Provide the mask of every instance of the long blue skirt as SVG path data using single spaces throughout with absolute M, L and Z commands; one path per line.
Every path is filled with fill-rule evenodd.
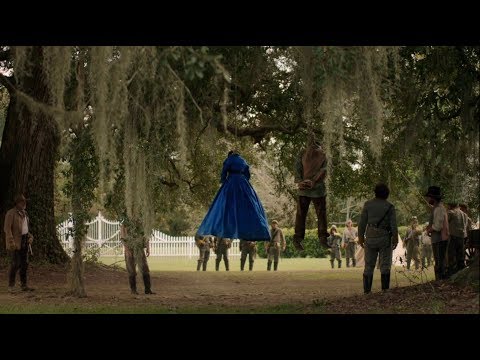
M 238 239 L 253 241 L 270 241 L 270 234 L 267 217 L 263 207 L 254 189 L 244 175 L 240 174 L 230 174 L 223 184 L 222 184 L 196 234 L 201 236 L 211 235 L 223 238 Z

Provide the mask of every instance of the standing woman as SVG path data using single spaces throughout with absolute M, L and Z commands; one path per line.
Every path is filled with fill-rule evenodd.
M 270 235 L 267 217 L 261 202 L 249 181 L 250 177 L 249 165 L 238 153 L 232 150 L 228 153 L 228 157 L 224 160 L 221 176 L 221 186 L 197 232 L 198 236 L 212 235 L 220 238 L 239 239 L 250 241 L 270 241 Z

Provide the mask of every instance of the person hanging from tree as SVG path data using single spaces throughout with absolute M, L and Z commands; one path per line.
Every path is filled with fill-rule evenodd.
M 297 208 L 295 226 L 295 233 L 293 239 L 293 244 L 297 250 L 304 250 L 302 242 L 305 236 L 305 228 L 307 215 L 310 203 L 313 202 L 318 220 L 318 236 L 320 244 L 325 247 L 329 247 L 327 243 L 327 238 L 329 234 L 327 230 L 326 201 L 326 195 L 325 178 L 327 170 L 327 162 L 326 155 L 313 133 L 308 137 L 307 147 L 301 151 L 297 159 L 295 169 L 296 171 L 295 178 L 298 188 Z
M 196 236 L 201 236 L 212 235 L 219 238 L 238 239 L 249 241 L 266 241 L 270 240 L 270 234 L 267 217 L 261 202 L 249 181 L 250 177 L 250 172 L 248 163 L 235 151 L 231 150 L 224 162 L 220 180 L 221 186 L 216 195 L 206 215 L 198 229 Z

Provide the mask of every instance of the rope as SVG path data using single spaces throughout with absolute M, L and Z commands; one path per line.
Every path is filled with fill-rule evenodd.
M 235 102 L 234 113 L 235 121 L 234 119 L 235 133 L 235 144 L 234 148 L 238 151 L 237 147 L 238 145 L 238 136 L 237 127 L 238 129 L 237 120 L 237 72 L 237 54 L 235 54 L 235 64 L 234 77 L 235 75 L 234 84 L 234 94 Z

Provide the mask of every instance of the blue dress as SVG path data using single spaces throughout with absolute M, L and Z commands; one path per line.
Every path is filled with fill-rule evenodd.
M 270 241 L 270 234 L 267 217 L 263 207 L 255 191 L 249 181 L 250 177 L 249 166 L 245 160 L 238 154 L 232 154 L 224 161 L 221 179 L 222 184 L 196 234 L 202 236 L 211 235 L 222 238 L 239 239 L 254 241 Z

